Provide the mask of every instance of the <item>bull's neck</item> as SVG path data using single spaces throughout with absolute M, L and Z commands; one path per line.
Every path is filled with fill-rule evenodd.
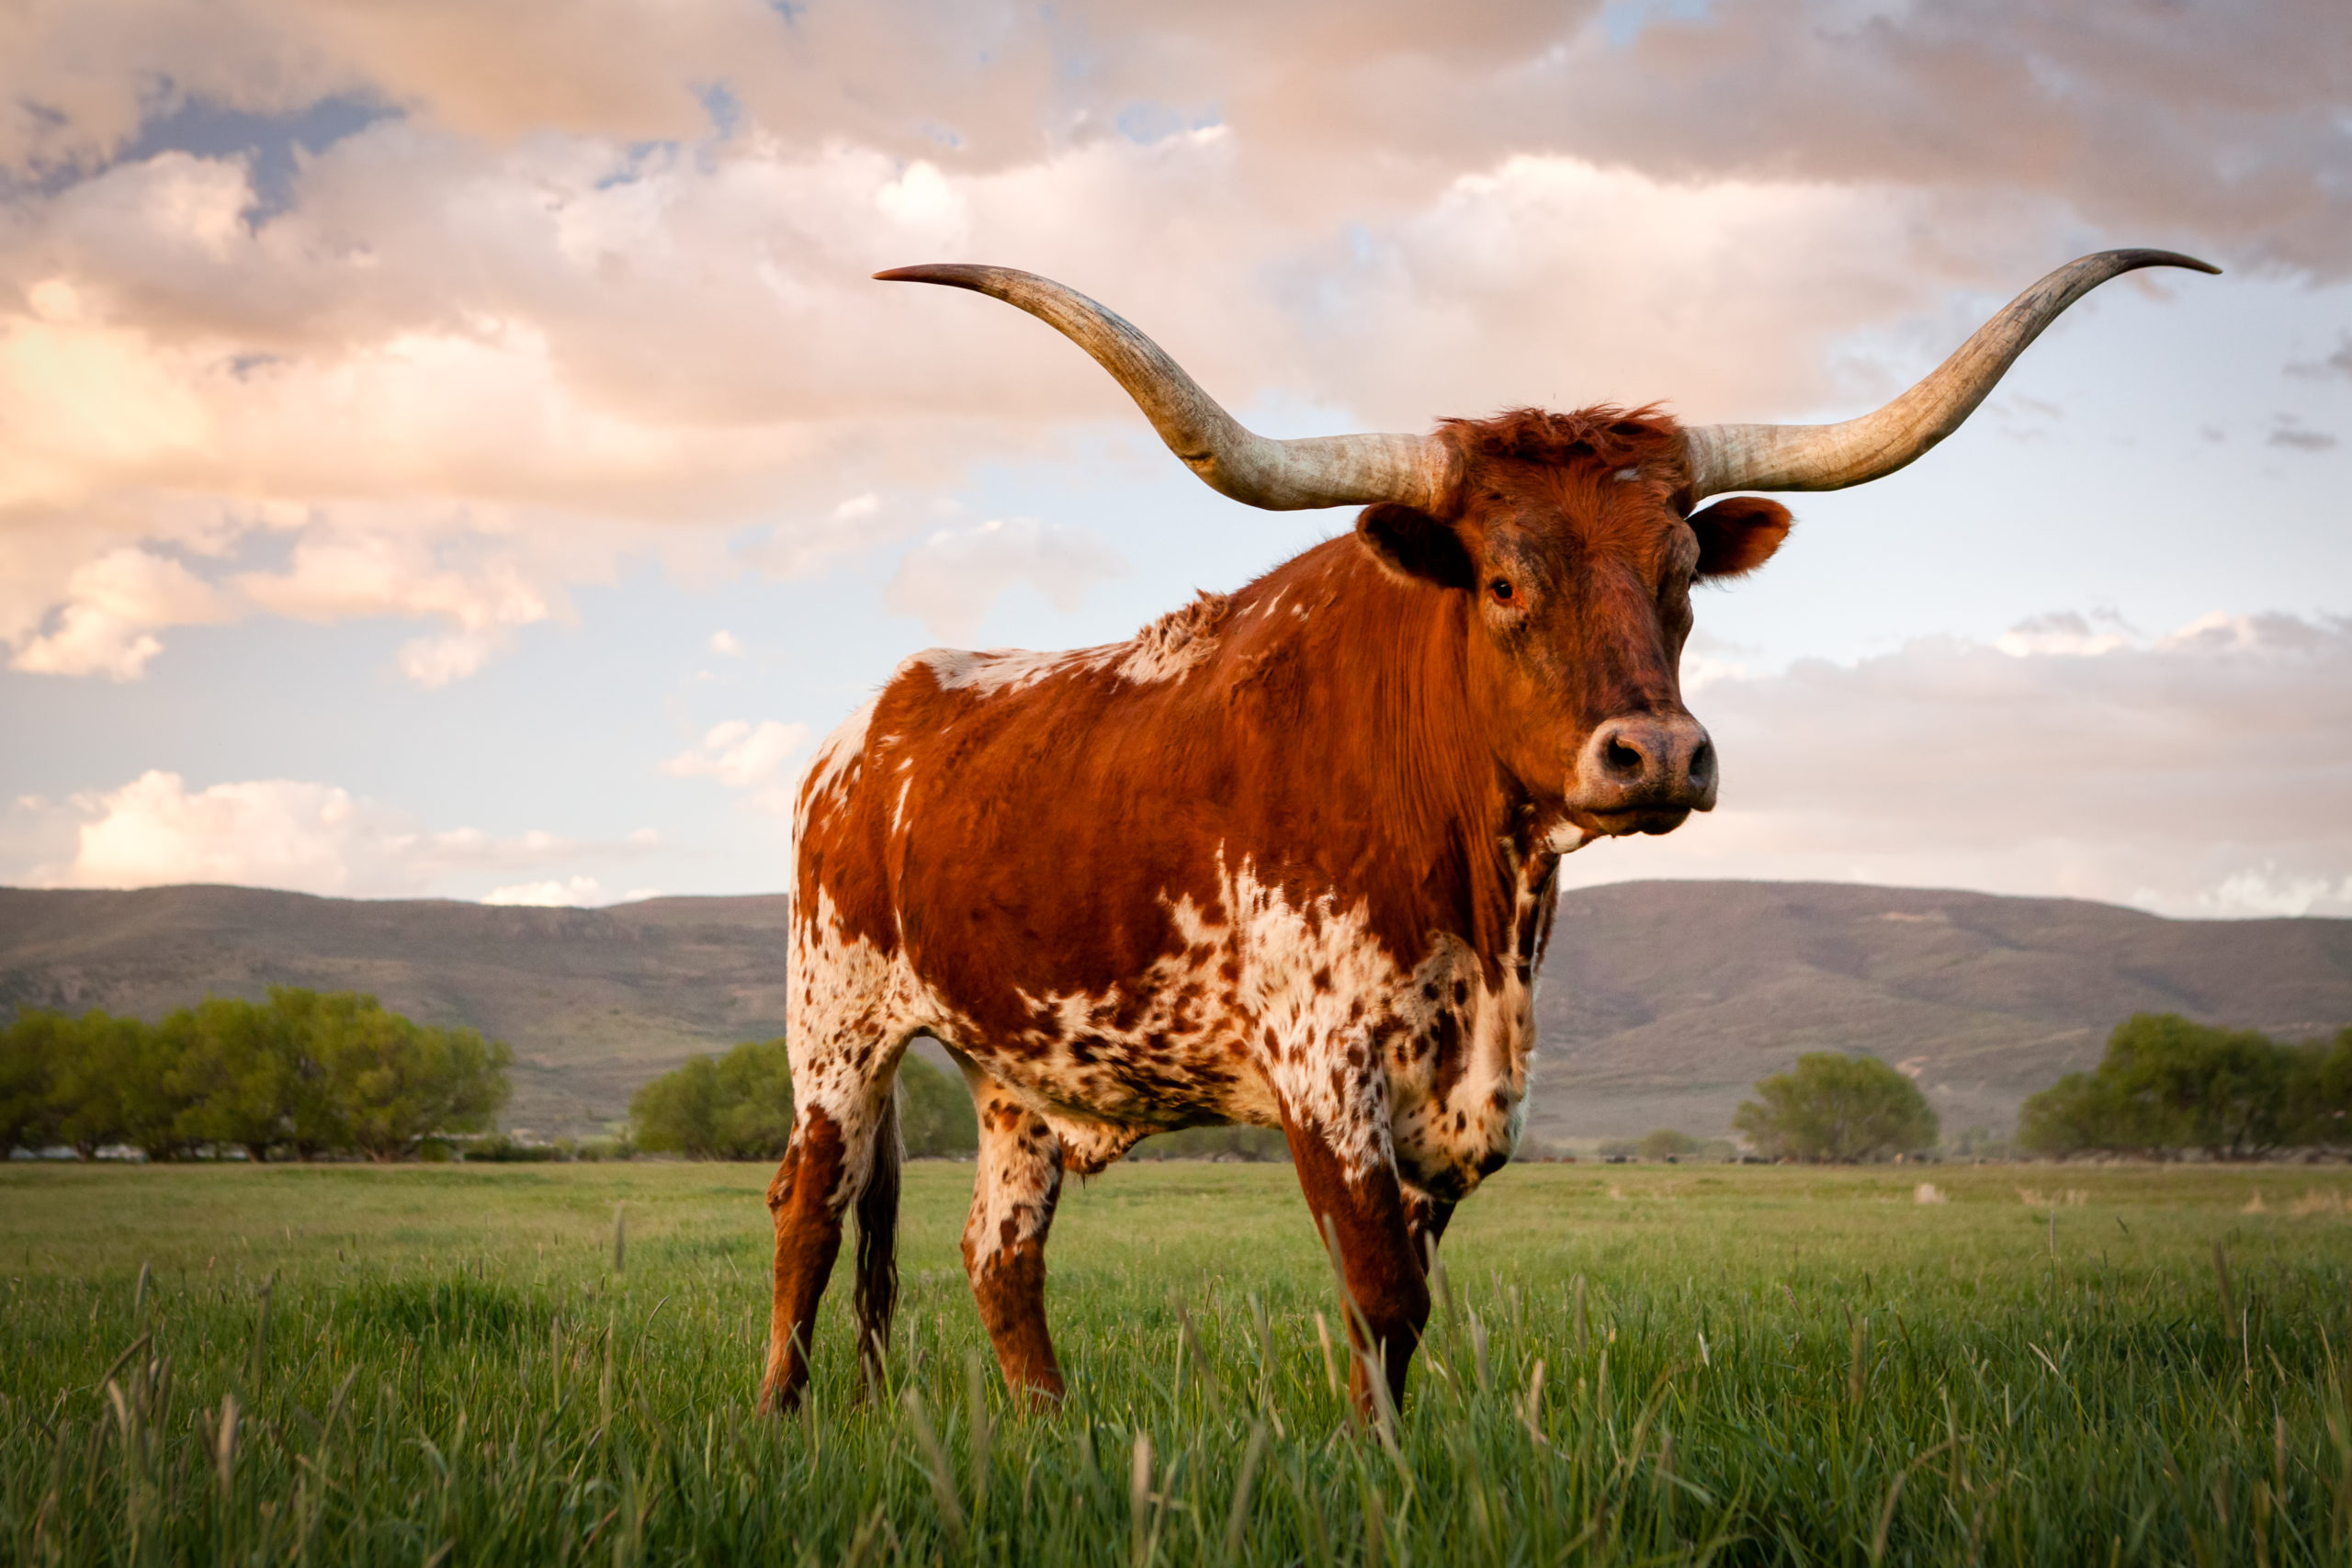
M 1498 764 L 1472 691 L 1467 659 L 1475 610 L 1465 593 L 1392 577 L 1349 537 L 1310 550 L 1239 594 L 1236 618 L 1261 621 L 1251 662 L 1271 671 L 1291 664 L 1298 673 L 1295 807 L 1324 844 L 1340 848 L 1335 863 L 1362 887 L 1334 886 L 1334 894 L 1394 904 L 1400 921 L 1428 921 L 1410 934 L 1422 941 L 1432 929 L 1451 931 L 1484 954 L 1508 949 L 1525 853 L 1517 846 L 1523 809 Z M 1279 682 L 1269 681 L 1267 717 L 1278 723 Z

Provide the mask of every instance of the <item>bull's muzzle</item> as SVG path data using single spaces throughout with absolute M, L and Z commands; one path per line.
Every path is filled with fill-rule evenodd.
M 1663 833 L 1679 825 L 1691 811 L 1707 811 L 1714 805 L 1717 784 L 1716 754 L 1704 728 L 1686 713 L 1625 715 L 1596 727 L 1579 754 L 1566 805 L 1571 817 L 1589 830 L 1601 834 Z

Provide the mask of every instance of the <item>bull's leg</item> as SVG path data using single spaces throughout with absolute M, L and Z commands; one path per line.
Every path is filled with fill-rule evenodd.
M 847 1073 L 820 1077 L 816 1092 L 798 1107 L 789 1145 L 766 1194 L 775 1226 L 774 1298 L 762 1405 L 774 1411 L 797 1406 L 805 1391 L 819 1306 L 840 1248 L 844 1210 L 864 1192 L 876 1164 L 877 1140 L 890 1107 L 888 1080 L 870 1081 Z M 895 1066 L 895 1055 L 885 1055 L 886 1065 Z
M 980 1125 L 975 1199 L 961 1239 L 964 1258 L 977 1303 L 1009 1387 L 1035 1407 L 1049 1406 L 1061 1399 L 1065 1388 L 1046 1322 L 1044 1250 L 1062 1181 L 1060 1142 L 1046 1122 L 978 1069 L 967 1066 Z
M 1335 1139 L 1328 1130 L 1284 1111 L 1285 1132 L 1311 1214 L 1327 1245 L 1336 1246 L 1345 1291 L 1349 1336 L 1357 1354 L 1351 1358 L 1351 1397 L 1359 1419 L 1371 1420 L 1377 1409 L 1367 1371 L 1377 1361 L 1392 1408 L 1402 1406 L 1409 1364 L 1430 1314 L 1430 1300 L 1400 1182 L 1383 1142 L 1344 1135 Z M 1364 1158 L 1366 1146 L 1378 1146 L 1380 1158 Z

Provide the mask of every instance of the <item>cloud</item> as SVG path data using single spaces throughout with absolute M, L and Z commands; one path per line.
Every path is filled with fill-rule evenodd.
M 1936 637 L 1849 665 L 1806 660 L 1779 674 L 1715 680 L 1692 700 L 1723 757 L 1722 805 L 1660 840 L 1598 843 L 1563 863 L 1569 885 L 1659 875 L 1806 879 L 1942 886 L 2126 902 L 2170 915 L 2352 914 L 2352 767 L 2341 742 L 2352 729 L 2352 620 L 2213 615 L 2154 639 L 2115 629 L 2112 619 L 2065 613 L 2034 618 L 1996 646 Z
M 2335 378 L 2352 379 L 2352 330 L 2339 333 L 2338 345 L 2331 352 L 2320 359 L 2290 361 L 2285 367 L 2286 375 L 2307 379 L 2322 379 Z
M 2339 440 L 2334 434 L 2303 426 L 2290 415 L 2281 414 L 2267 436 L 2267 443 L 2271 446 L 2314 453 L 2334 448 Z
M 641 847 L 588 844 L 537 831 L 504 838 L 466 829 L 434 833 L 407 814 L 326 784 L 283 779 L 230 782 L 191 791 L 180 774 L 151 770 L 117 790 L 82 795 L 56 806 L 40 800 L 18 801 L 9 838 L 54 843 L 70 837 L 70 852 L 28 868 L 20 881 L 30 886 L 124 888 L 196 883 L 236 884 L 348 897 L 416 896 L 435 890 L 446 879 L 489 871 L 538 867 L 593 855 L 627 854 Z
M 653 888 L 636 888 L 621 894 L 606 894 L 595 876 L 575 875 L 566 879 L 552 879 L 500 886 L 484 895 L 480 902 L 493 906 L 540 907 L 595 907 L 639 900 L 659 896 Z
M 232 617 L 226 598 L 176 560 L 133 547 L 120 547 L 75 569 L 65 581 L 63 604 L 26 637 L 11 657 L 11 668 L 32 672 L 68 675 L 103 675 L 118 681 L 137 679 L 162 647 L 152 629 L 178 625 L 216 623 Z
M 790 815 L 790 791 L 782 784 L 784 765 L 810 740 L 810 727 L 797 722 L 730 720 L 710 728 L 695 748 L 662 762 L 660 771 L 675 777 L 715 777 L 726 789 L 752 791 L 743 803 L 747 807 L 771 815 Z
M 1064 615 L 1078 611 L 1091 587 L 1128 573 L 1127 562 L 1092 532 L 1026 518 L 989 520 L 967 528 L 936 532 L 903 557 L 884 593 L 885 605 L 895 612 L 922 617 L 932 637 L 947 645 L 967 643 L 977 637 L 982 621 L 998 598 L 1019 583 L 1034 588 Z
M 2087 615 L 2069 611 L 2046 613 L 2026 618 L 1996 639 L 1995 647 L 2016 659 L 2041 656 L 2073 656 L 2094 657 L 2133 646 L 2133 631 L 2113 612 L 2096 611 Z
M 744 656 L 745 649 L 741 642 L 730 632 L 723 628 L 713 633 L 707 643 L 708 650 L 725 657 L 741 658 Z
M 398 665 L 425 685 L 460 680 L 631 557 L 801 575 L 936 525 L 928 504 L 985 459 L 1056 450 L 1057 426 L 1135 416 L 1092 364 L 1000 306 L 865 281 L 875 268 L 946 255 L 1011 259 L 1110 297 L 1231 403 L 1273 400 L 1407 429 L 1510 402 L 1670 398 L 1696 418 L 1778 418 L 1893 388 L 1985 292 L 2006 292 L 2073 244 L 2165 238 L 2324 281 L 2346 276 L 2352 14 L 2334 3 L 2061 12 L 2015 0 L 1889 7 L 1729 0 L 1689 17 L 1671 7 L 1493 6 L 1439 20 L 1398 0 L 1278 16 L 1228 0 L 1170 10 L 1121 1 L 1038 12 L 742 0 L 379 7 L 335 0 L 110 0 L 10 9 L 0 25 L 0 634 L 18 668 L 134 679 L 176 626 L 255 615 L 423 621 Z M 199 589 L 109 597 L 81 574 L 125 551 L 179 564 Z M 898 585 L 937 625 L 974 619 L 911 578 Z M 1041 588 L 1094 570 L 1066 548 Z

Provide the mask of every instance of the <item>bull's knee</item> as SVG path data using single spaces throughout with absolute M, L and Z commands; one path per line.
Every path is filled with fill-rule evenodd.
M 1035 1402 L 1058 1400 L 1065 1389 L 1044 1315 L 1045 1248 L 1062 1181 L 1059 1143 L 1045 1121 L 985 1080 L 977 1089 L 982 1142 L 974 1203 L 964 1232 L 962 1251 L 975 1299 L 1009 1386 Z

